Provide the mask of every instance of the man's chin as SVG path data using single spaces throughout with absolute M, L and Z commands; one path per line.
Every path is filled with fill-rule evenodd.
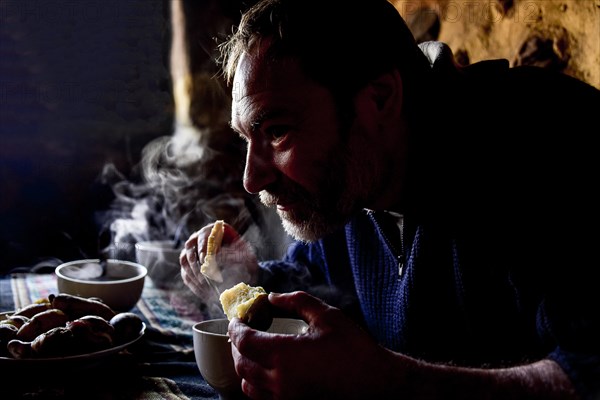
M 343 227 L 344 223 L 335 224 L 327 222 L 315 215 L 302 221 L 293 218 L 289 213 L 278 211 L 280 217 L 285 231 L 296 240 L 309 243 L 317 241 L 331 233 L 337 229 Z

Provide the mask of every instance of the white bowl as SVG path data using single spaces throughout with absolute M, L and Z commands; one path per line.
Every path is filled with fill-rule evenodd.
M 221 400 L 237 399 L 242 398 L 241 391 L 241 380 L 235 371 L 233 359 L 231 352 L 231 346 L 227 332 L 229 321 L 225 319 L 214 319 L 196 323 L 193 327 L 193 344 L 196 362 L 201 374 L 208 384 L 216 390 Z M 308 327 L 307 323 L 299 319 L 283 318 L 274 318 L 271 326 L 267 331 L 272 333 L 289 334 L 299 335 L 305 333 Z
M 181 279 L 180 274 L 179 256 L 182 249 L 175 248 L 174 241 L 158 240 L 156 241 L 140 241 L 135 244 L 135 249 L 136 259 L 138 263 L 146 267 L 148 271 L 148 275 L 154 284 L 158 287 L 166 288 L 176 286 Z
M 88 298 L 96 296 L 115 311 L 120 312 L 131 310 L 140 299 L 143 289 L 147 270 L 144 266 L 134 262 L 111 259 L 105 260 L 106 270 L 101 277 L 102 269 L 99 259 L 84 259 L 64 263 L 56 267 L 57 284 L 59 292 Z

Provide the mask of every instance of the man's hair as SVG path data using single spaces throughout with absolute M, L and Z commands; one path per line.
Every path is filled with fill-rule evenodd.
M 418 47 L 410 31 L 394 6 L 385 0 L 261 0 L 244 13 L 237 29 L 220 47 L 224 77 L 229 84 L 233 79 L 236 68 L 242 54 L 249 51 L 259 44 L 261 39 L 270 39 L 271 43 L 266 56 L 276 60 L 289 57 L 297 60 L 307 76 L 331 90 L 335 97 L 348 99 L 373 79 L 386 72 L 398 69 L 406 86 L 414 84 L 425 70 L 429 70 L 428 62 Z

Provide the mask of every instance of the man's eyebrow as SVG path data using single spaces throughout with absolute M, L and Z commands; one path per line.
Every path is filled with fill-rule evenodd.
M 270 113 L 267 111 L 263 111 L 254 118 L 249 124 L 251 132 L 255 132 L 256 131 L 260 128 L 260 125 L 264 122 L 266 118 L 268 118 Z M 234 127 L 232 119 L 231 121 L 230 119 L 228 123 L 230 128 L 241 136 L 245 136 L 244 135 L 241 131 Z
M 265 110 L 262 110 L 250 123 L 250 128 L 252 132 L 257 132 L 260 128 L 260 127 L 269 116 L 270 112 Z
M 264 110 L 259 113 L 249 124 L 250 129 L 251 133 L 258 131 L 263 123 L 267 120 L 271 118 L 276 118 L 280 116 L 285 114 L 283 110 L 277 109 L 270 109 L 268 110 Z M 240 136 L 240 137 L 244 138 L 247 136 L 242 131 L 234 127 L 232 119 L 228 123 L 230 128 Z
M 277 109 L 268 109 L 260 112 L 250 123 L 250 128 L 252 132 L 259 130 L 261 125 L 268 119 L 276 118 L 284 114 L 283 110 Z

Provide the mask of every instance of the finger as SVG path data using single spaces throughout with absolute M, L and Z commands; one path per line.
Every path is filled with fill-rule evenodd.
M 241 378 L 245 379 L 254 386 L 266 389 L 269 385 L 269 383 L 272 378 L 272 374 L 271 370 L 265 368 L 260 364 L 250 358 L 243 356 L 235 346 L 231 346 L 233 359 L 236 372 Z
M 190 247 L 194 245 L 196 243 L 199 232 L 200 231 L 193 232 L 184 244 L 184 247 Z
M 194 260 L 190 260 L 190 255 L 191 251 L 197 248 L 197 243 L 199 236 L 199 231 L 191 235 L 186 241 L 182 250 L 183 251 L 181 252 L 186 254 L 188 258 L 188 261 L 192 261 L 191 266 Z
M 224 223 L 223 242 L 224 243 L 231 243 L 235 242 L 240 239 L 240 236 L 238 232 L 230 225 L 226 223 Z
M 186 245 L 185 250 L 187 262 L 182 263 L 182 267 L 186 269 L 189 273 L 189 275 L 198 278 L 200 274 L 200 268 L 198 252 L 196 245 L 190 246 Z
M 250 359 L 242 355 L 235 346 L 231 346 L 236 373 L 242 378 L 242 390 L 249 398 L 264 399 L 273 398 L 270 388 L 272 385 L 273 375 L 272 370 L 265 369 L 261 365 Z
M 186 251 L 185 247 L 180 251 L 179 258 L 179 263 L 182 268 L 184 268 L 184 264 L 186 269 L 189 267 L 187 257 Z
M 228 328 L 228 333 L 232 344 L 242 356 L 250 359 L 259 364 L 264 368 L 272 368 L 272 363 L 270 360 L 271 354 L 275 354 L 272 350 L 274 343 L 271 335 L 264 332 L 252 329 L 238 318 L 233 318 L 230 322 Z
M 195 240 L 195 238 L 198 234 L 199 231 L 196 231 L 194 232 L 190 235 L 186 241 L 187 243 L 187 241 L 191 241 Z
M 207 286 L 208 286 L 204 278 L 201 274 L 199 264 L 196 254 L 197 250 L 196 246 L 191 247 L 188 245 L 180 252 L 180 270 L 182 281 L 197 297 L 204 299 L 215 296 L 214 295 Z
M 215 224 L 210 224 L 205 226 L 197 232 L 193 241 L 193 246 L 197 247 L 199 253 L 205 254 L 206 250 L 207 244 L 212 228 Z M 190 236 L 190 241 L 192 238 Z
M 269 294 L 269 301 L 273 306 L 286 312 L 295 314 L 310 324 L 320 317 L 327 311 L 333 308 L 319 299 L 303 291 L 297 291 L 295 292 L 279 294 L 273 292 Z
M 266 400 L 275 399 L 272 393 L 266 390 L 260 388 L 252 384 L 246 380 L 242 378 L 241 386 L 242 390 L 245 395 L 251 399 L 255 399 Z
M 185 269 L 181 268 L 181 277 L 184 284 L 199 298 L 204 298 L 204 295 L 205 291 L 202 286 L 198 284 L 198 281 L 194 278 L 196 277 L 190 277 L 186 271 Z
M 189 263 L 188 254 L 187 255 L 188 250 L 184 247 L 181 251 L 179 257 L 179 261 L 182 277 L 186 276 L 188 280 L 190 276 L 193 276 L 193 272 Z M 185 283 L 185 278 L 184 281 Z

